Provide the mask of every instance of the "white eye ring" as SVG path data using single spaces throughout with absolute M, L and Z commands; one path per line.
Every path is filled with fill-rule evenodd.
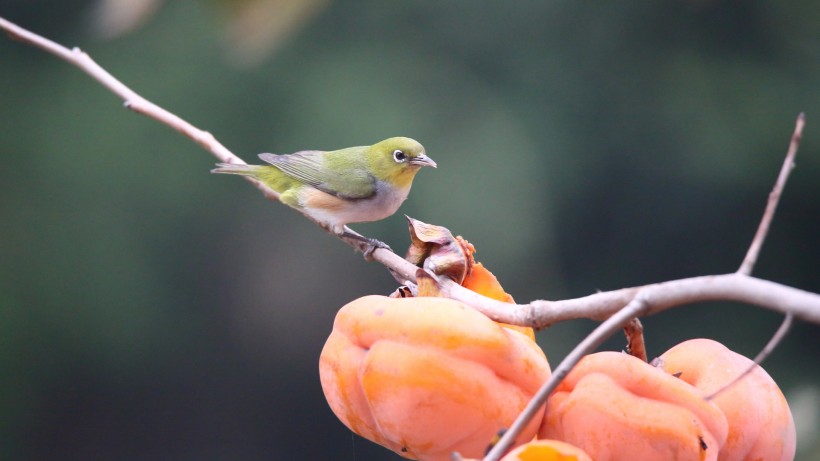
M 407 161 L 407 155 L 401 150 L 396 149 L 398 150 L 394 150 L 393 155 L 394 160 L 398 163 L 403 163 Z

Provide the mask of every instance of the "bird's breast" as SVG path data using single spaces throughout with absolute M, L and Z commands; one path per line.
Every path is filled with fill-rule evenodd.
M 312 217 L 318 221 L 328 224 L 334 227 L 339 227 L 350 223 L 375 221 L 383 219 L 395 213 L 403 201 L 407 198 L 410 188 L 399 188 L 390 186 L 379 181 L 376 185 L 376 193 L 371 197 L 360 199 L 347 199 L 328 194 L 312 187 L 305 187 L 300 195 L 300 201 L 304 210 Z

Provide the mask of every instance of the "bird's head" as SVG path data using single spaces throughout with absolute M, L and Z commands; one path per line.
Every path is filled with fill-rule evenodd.
M 409 187 L 416 173 L 424 166 L 437 167 L 436 163 L 426 155 L 424 147 L 415 140 L 404 137 L 394 137 L 382 141 L 370 147 L 368 152 L 369 162 L 376 178 L 397 187 Z

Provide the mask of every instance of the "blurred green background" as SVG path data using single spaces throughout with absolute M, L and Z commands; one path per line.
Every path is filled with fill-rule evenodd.
M 366 144 L 401 134 L 419 139 L 440 168 L 421 172 L 401 212 L 451 229 L 477 245 L 478 255 L 518 300 L 574 298 L 602 290 L 736 270 L 753 235 L 800 110 L 808 121 L 797 165 L 754 274 L 817 293 L 820 289 L 820 11 L 812 1 L 782 2 L 713 0 L 687 1 L 348 2 L 310 1 L 7 1 L 0 2 L 0 15 L 68 46 L 79 46 L 137 92 L 208 131 L 248 162 L 264 150 L 278 153 Z M 1 37 L 0 42 L 0 426 L 0 460 L 64 460 L 399 460 L 398 456 L 351 434 L 326 407 L 316 364 L 338 308 L 359 296 L 393 291 L 392 277 L 290 210 L 270 202 L 238 178 L 209 175 L 214 160 L 191 141 L 153 121 L 126 111 L 115 97 L 78 70 L 42 52 Z M 747 306 L 709 303 L 681 308 L 645 319 L 650 356 L 655 356 L 684 339 L 709 336 L 746 355 L 755 355 L 779 324 L 779 315 Z M 800 323 L 764 366 L 789 397 L 799 429 L 800 459 L 820 460 L 820 326 Z M 539 333 L 539 340 L 554 365 L 596 324 L 576 320 Z M 398 214 L 382 222 L 352 226 L 403 251 L 408 243 L 405 221 Z M 623 347 L 616 337 L 605 348 Z

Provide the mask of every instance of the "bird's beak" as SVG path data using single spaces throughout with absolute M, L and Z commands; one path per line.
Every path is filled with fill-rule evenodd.
M 428 166 L 433 168 L 437 168 L 437 163 L 429 157 L 424 154 L 420 154 L 410 159 L 409 163 L 420 166 Z

